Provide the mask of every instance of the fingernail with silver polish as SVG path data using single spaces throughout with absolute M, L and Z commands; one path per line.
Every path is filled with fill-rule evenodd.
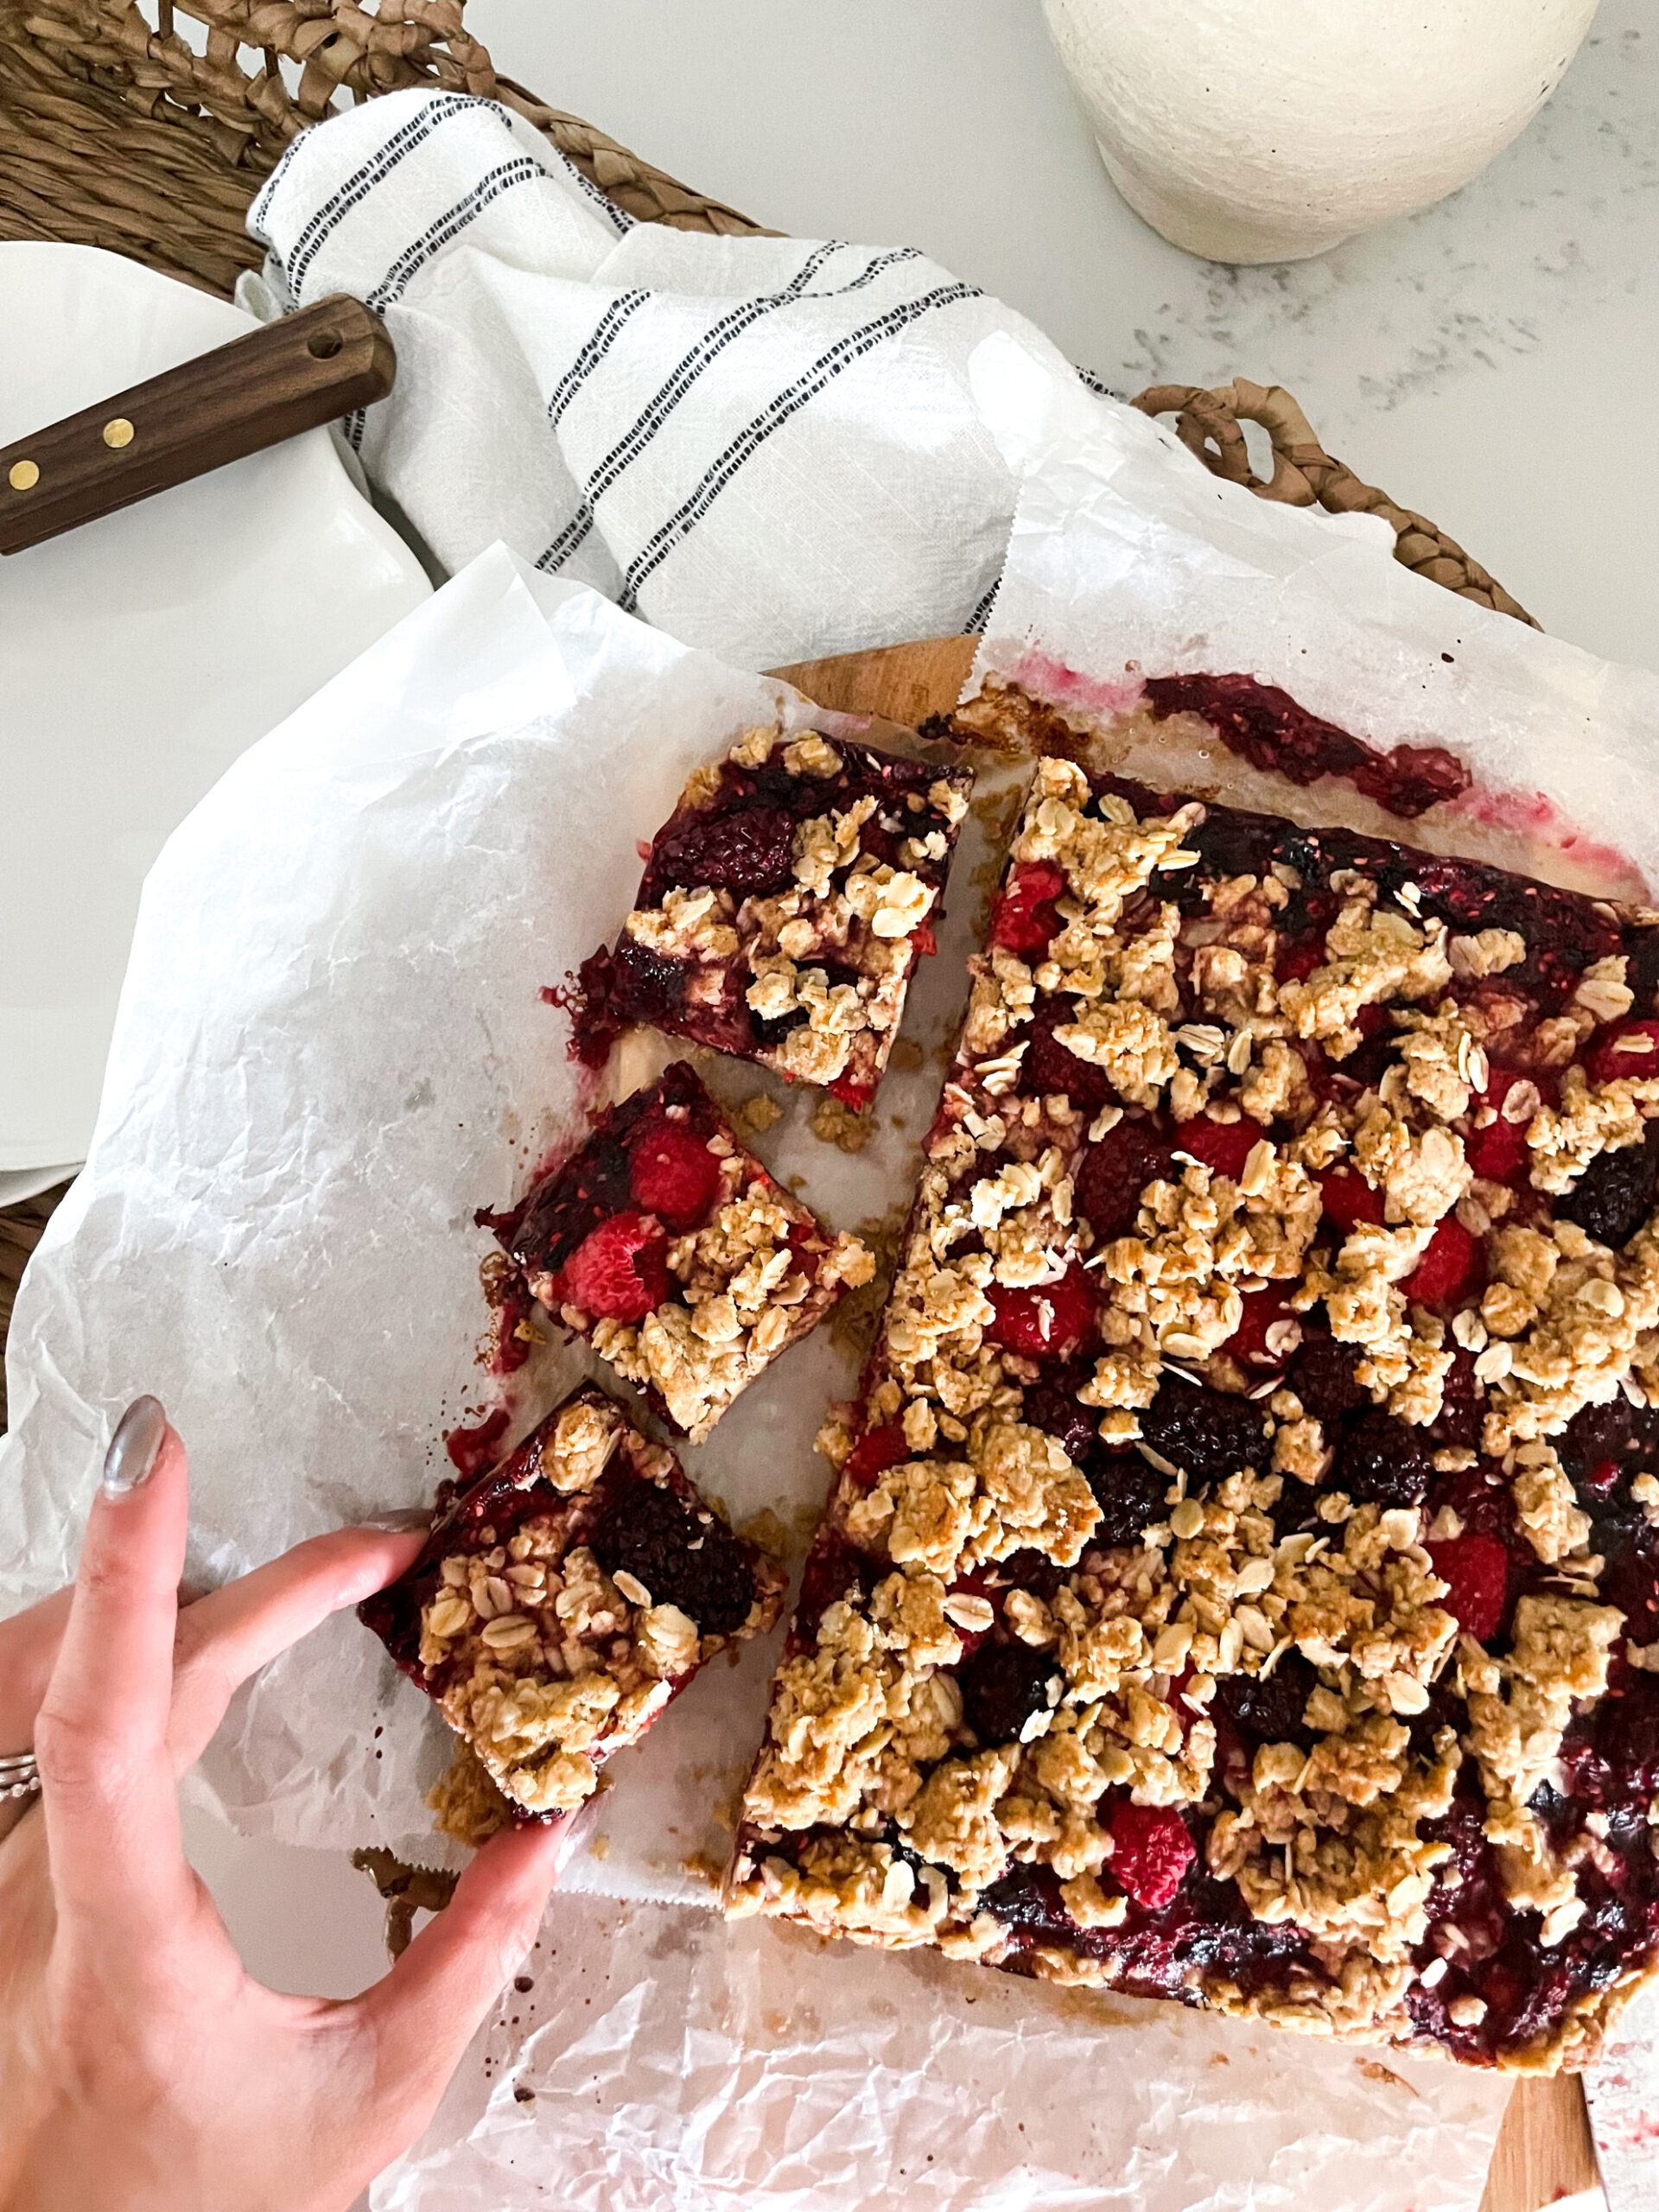
M 433 1517 L 431 1510 L 423 1507 L 398 1510 L 391 1510 L 384 1513 L 365 1516 L 358 1525 L 383 1533 L 410 1534 L 428 1529 L 431 1524 Z
M 125 1496 L 143 1484 L 152 1471 L 168 1427 L 164 1408 L 153 1395 L 142 1395 L 129 1407 L 115 1429 L 105 1457 L 103 1485 L 106 1497 Z

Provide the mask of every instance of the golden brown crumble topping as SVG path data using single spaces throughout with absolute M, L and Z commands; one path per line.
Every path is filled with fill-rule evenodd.
M 1411 880 L 1384 897 L 1376 870 L 1336 868 L 1316 952 L 1286 971 L 1281 939 L 1310 888 L 1295 865 L 1209 871 L 1201 805 L 1136 800 L 1044 759 L 1012 842 L 1014 922 L 972 964 L 972 992 L 856 1423 L 825 1432 L 837 1478 L 817 1555 L 840 1592 L 798 1620 L 745 1812 L 729 1904 L 1096 1986 L 1128 1974 L 1107 1936 L 1128 1922 L 1154 1937 L 1129 1858 L 1170 1815 L 1255 1929 L 1289 1932 L 1281 1969 L 1191 1968 L 1182 1986 L 1219 2008 L 1319 2033 L 1413 2039 L 1412 1999 L 1451 1979 L 1442 2018 L 1474 2037 L 1491 2008 L 1467 1980 L 1451 1897 L 1468 1879 L 1460 1822 L 1472 1802 L 1509 1910 L 1536 1913 L 1547 1951 L 1569 1940 L 1586 1911 L 1580 1870 L 1599 1864 L 1582 1836 L 1569 1847 L 1529 1800 L 1562 1782 L 1563 1739 L 1607 1689 L 1612 1659 L 1659 1674 L 1659 1643 L 1630 1641 L 1562 1435 L 1586 1407 L 1659 1405 L 1659 1218 L 1606 1243 L 1548 1203 L 1579 1188 L 1594 1162 L 1644 1144 L 1659 1074 L 1598 1075 L 1577 1057 L 1605 1026 L 1649 1014 L 1622 955 L 1592 959 L 1539 1016 L 1529 941 L 1515 928 L 1448 924 Z M 1255 1408 L 1261 1441 L 1198 1473 L 1182 1430 L 1181 1393 Z M 1491 1573 L 1493 1524 L 1510 1528 L 1527 1582 L 1494 1652 L 1459 1629 L 1486 1602 L 1459 1580 Z M 1523 2047 L 1479 2046 L 1502 2064 L 1579 2063 L 1606 2008 L 1590 1991 Z M 1340 1357 L 1354 1393 L 1331 1412 L 1298 1395 L 1298 1351 L 1311 1340 Z M 1108 1205 L 1090 1161 L 1142 1157 L 1147 1164 Z M 1659 1527 L 1659 1472 L 1624 1473 L 1632 1500 Z M 1060 1327 L 1085 1281 L 1091 1322 L 1075 1344 Z M 1147 1505 L 1126 1525 L 1115 1500 L 1156 1478 Z M 1363 1421 L 1376 1464 L 1344 1487 Z M 1022 935 L 1040 891 L 1046 946 Z M 1064 1373 L 1064 1441 L 1048 1409 Z M 1508 1519 L 1480 1518 L 1484 1484 Z

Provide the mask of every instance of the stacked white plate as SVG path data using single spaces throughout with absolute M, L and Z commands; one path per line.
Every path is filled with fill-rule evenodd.
M 68 1175 L 86 1155 L 142 880 L 168 836 L 231 762 L 429 592 L 419 563 L 348 480 L 329 433 L 321 429 L 0 563 L 0 1205 L 16 1202 Z M 116 256 L 73 245 L 0 244 L 0 446 L 254 327 L 239 309 Z

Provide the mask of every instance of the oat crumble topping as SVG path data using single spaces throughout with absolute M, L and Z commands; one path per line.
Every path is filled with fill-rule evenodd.
M 697 770 L 652 847 L 639 892 L 616 943 L 584 963 L 573 992 L 579 1056 L 599 1065 L 619 1029 L 639 1020 L 772 1068 L 791 1081 L 825 1086 L 855 1111 L 868 1107 L 888 1064 L 916 962 L 931 951 L 946 873 L 974 779 L 967 768 L 939 767 L 816 732 L 791 740 L 770 728 L 746 732 L 721 762 Z
M 429 1799 L 443 1830 L 474 1844 L 510 1820 L 568 1814 L 593 1793 L 602 1761 L 639 1738 L 702 1665 L 730 1643 L 770 1628 L 780 1611 L 787 1577 L 780 1561 L 735 1535 L 687 1481 L 672 1452 L 647 1440 L 614 1402 L 589 1383 L 557 1407 L 500 1466 L 461 1491 L 441 1492 L 432 1534 L 404 1578 L 359 1608 L 399 1666 L 435 1703 L 461 1742 L 456 1761 Z
M 1315 2033 L 1441 2046 L 1465 2061 L 1528 2069 L 1586 2063 L 1611 2007 L 1659 1953 L 1659 936 L 1653 918 L 1378 841 L 1163 796 L 1044 759 L 1019 823 L 860 1406 L 822 1440 L 837 1476 L 785 1655 L 728 1881 L 728 1906 L 1077 1984 L 1173 1996 Z
M 829 1232 L 741 1147 L 689 1065 L 682 1062 L 601 1117 L 589 1139 L 507 1217 L 486 1216 L 531 1294 L 568 1329 L 588 1338 L 620 1376 L 645 1390 L 649 1405 L 676 1431 L 701 1442 L 739 1394 L 785 1349 L 810 1331 L 845 1292 L 871 1280 L 874 1261 L 855 1236 Z

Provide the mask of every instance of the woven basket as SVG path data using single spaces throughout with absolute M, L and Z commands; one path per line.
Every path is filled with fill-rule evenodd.
M 244 226 L 247 206 L 287 144 L 304 128 L 356 100 L 423 85 L 493 98 L 527 118 L 621 208 L 637 219 L 714 233 L 758 234 L 762 227 L 733 208 L 683 186 L 579 118 L 550 107 L 495 71 L 487 51 L 464 29 L 462 0 L 380 0 L 376 10 L 347 0 L 154 0 L 150 16 L 133 0 L 0 0 L 0 238 L 72 242 L 111 249 L 221 296 L 260 258 Z M 1134 402 L 1149 415 L 1173 414 L 1179 436 L 1217 474 L 1277 502 L 1381 514 L 1396 531 L 1396 557 L 1415 571 L 1478 603 L 1529 622 L 1532 618 L 1452 539 L 1327 455 L 1290 394 L 1239 379 L 1222 390 L 1160 385 Z M 0 1349 L 19 1274 L 60 1192 L 0 1214 Z M 1274 464 L 1267 480 L 1252 471 L 1242 424 L 1256 423 L 1270 437 Z

